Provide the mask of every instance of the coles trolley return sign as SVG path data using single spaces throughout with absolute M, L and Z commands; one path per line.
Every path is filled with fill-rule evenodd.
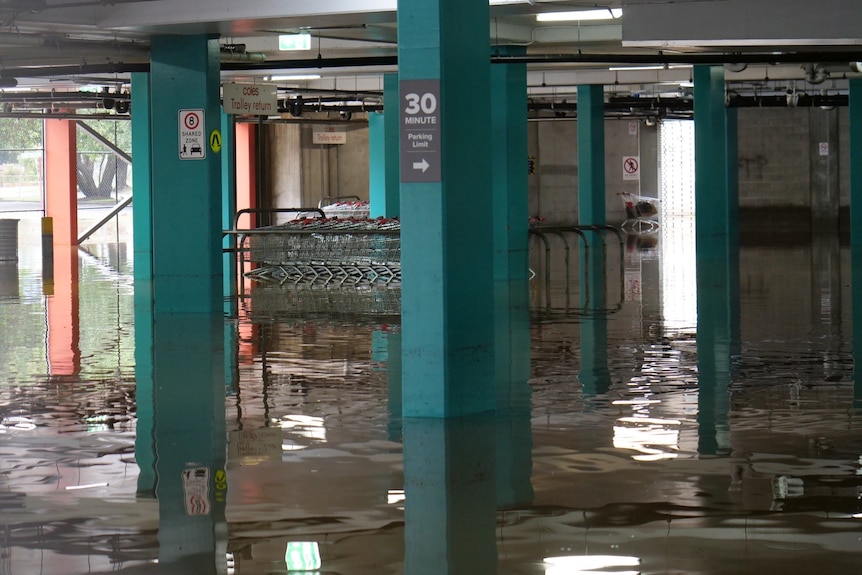
M 205 133 L 205 113 L 203 109 L 188 109 L 179 111 L 179 158 L 182 160 L 188 160 L 205 159 L 206 155 L 207 143 Z

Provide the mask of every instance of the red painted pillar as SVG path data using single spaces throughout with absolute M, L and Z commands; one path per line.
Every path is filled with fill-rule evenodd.
M 257 132 L 259 127 L 255 124 L 242 122 L 236 124 L 236 180 L 237 210 L 257 207 L 256 197 L 257 187 L 257 172 L 256 167 L 257 151 Z M 239 219 L 238 229 L 247 229 L 256 226 L 257 218 L 252 215 L 244 215 Z
M 48 346 L 49 372 L 51 376 L 66 376 L 78 374 L 81 368 L 80 333 L 79 270 L 78 247 L 62 246 L 56 249 L 54 255 L 54 266 L 53 293 L 47 299 Z
M 236 124 L 235 132 L 236 178 L 236 211 L 257 207 L 257 158 L 258 150 L 257 142 L 258 126 L 252 123 L 242 122 Z M 258 218 L 253 214 L 242 214 L 237 223 L 237 229 L 249 229 L 257 226 Z M 241 293 L 249 293 L 254 288 L 252 280 L 241 276 L 238 280 L 244 284 Z M 239 268 L 243 271 L 248 271 L 248 264 L 245 269 Z M 250 301 L 246 301 L 246 305 L 250 305 Z M 238 257 L 243 257 L 241 253 Z
M 77 242 L 78 233 L 77 214 L 76 125 L 74 121 L 57 119 L 45 120 L 45 150 L 46 216 L 52 218 L 54 247 L 53 260 L 53 285 L 47 301 L 48 327 L 48 351 L 51 376 L 64 376 L 77 374 L 80 370 L 81 356 L 79 345 L 80 324 L 78 283 L 79 277 Z
M 54 246 L 68 246 L 77 245 L 78 230 L 77 215 L 76 127 L 76 123 L 70 120 L 56 119 L 49 119 L 44 121 L 45 127 L 45 149 L 46 215 L 53 218 Z

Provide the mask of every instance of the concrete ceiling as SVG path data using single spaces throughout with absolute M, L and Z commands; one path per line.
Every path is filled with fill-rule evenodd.
M 846 89 L 845 77 L 857 73 L 850 66 L 857 52 L 862 55 L 862 14 L 855 0 L 822 0 L 814 6 L 804 0 L 608 0 L 601 3 L 564 0 L 490 0 L 489 43 L 524 46 L 532 60 L 528 66 L 531 97 L 551 99 L 571 98 L 578 84 L 602 83 L 610 93 L 632 95 L 685 91 L 691 75 L 690 63 L 706 58 L 740 65 L 728 69 L 727 78 L 739 88 L 821 91 Z M 382 89 L 381 73 L 397 70 L 391 61 L 397 54 L 397 0 L 99 0 L 0 0 L 0 76 L 21 89 L 76 91 L 85 85 L 123 86 L 133 65 L 147 64 L 150 38 L 157 34 L 218 33 L 223 45 L 240 48 L 224 54 L 225 78 L 259 83 L 268 77 L 303 72 L 318 59 L 350 58 L 349 65 L 313 70 L 321 79 L 279 83 L 284 92 L 354 91 L 374 92 Z M 535 20 L 538 12 L 622 8 L 623 18 L 607 21 L 542 23 Z M 283 52 L 278 50 L 278 35 L 307 31 L 312 39 L 308 52 Z M 611 64 L 626 68 L 625 64 L 662 63 L 662 70 L 609 70 Z

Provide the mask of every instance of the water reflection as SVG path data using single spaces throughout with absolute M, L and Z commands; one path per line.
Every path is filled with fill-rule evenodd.
M 136 443 L 136 457 L 142 468 L 141 477 L 154 477 L 153 493 L 157 500 L 159 513 L 158 532 L 159 549 L 158 560 L 161 573 L 177 573 L 226 574 L 227 525 L 225 519 L 227 483 L 225 453 L 225 389 L 223 323 L 221 317 L 202 314 L 158 314 L 151 317 L 152 365 L 145 365 L 147 355 L 139 354 L 137 358 L 141 375 L 153 383 L 151 388 L 139 384 L 139 394 L 152 393 L 152 423 L 144 426 L 152 430 L 152 443 L 141 441 Z M 144 349 L 148 344 L 140 339 L 149 335 L 146 330 L 139 330 L 138 343 Z M 145 320 L 145 314 L 138 313 L 138 322 Z M 150 414 L 140 413 L 139 419 Z
M 22 242 L 17 298 L 0 299 L 3 344 L 0 348 L 0 573 L 288 573 L 292 568 L 320 574 L 486 573 L 542 575 L 573 572 L 725 574 L 851 573 L 858 568 L 862 481 L 862 446 L 859 373 L 852 368 L 861 340 L 851 321 L 862 280 L 851 282 L 851 251 L 828 237 L 822 243 L 741 247 L 737 293 L 731 274 L 716 265 L 698 288 L 690 271 L 662 258 L 691 253 L 664 245 L 627 253 L 623 268 L 611 256 L 605 291 L 615 303 L 617 272 L 626 278 L 626 300 L 609 314 L 557 307 L 532 316 L 528 334 L 513 333 L 511 339 L 532 342 L 532 373 L 499 381 L 497 415 L 446 422 L 401 418 L 400 325 L 377 318 L 277 317 L 261 307 L 227 320 L 153 315 L 146 285 L 138 284 L 133 295 L 120 248 L 94 249 L 79 258 L 77 372 L 60 376 L 49 363 L 48 303 L 39 266 L 37 232 L 33 248 Z

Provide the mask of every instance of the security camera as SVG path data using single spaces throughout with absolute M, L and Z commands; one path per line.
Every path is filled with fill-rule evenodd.
M 349 121 L 352 117 L 352 112 L 345 110 L 343 110 L 339 112 L 339 116 L 341 120 Z

